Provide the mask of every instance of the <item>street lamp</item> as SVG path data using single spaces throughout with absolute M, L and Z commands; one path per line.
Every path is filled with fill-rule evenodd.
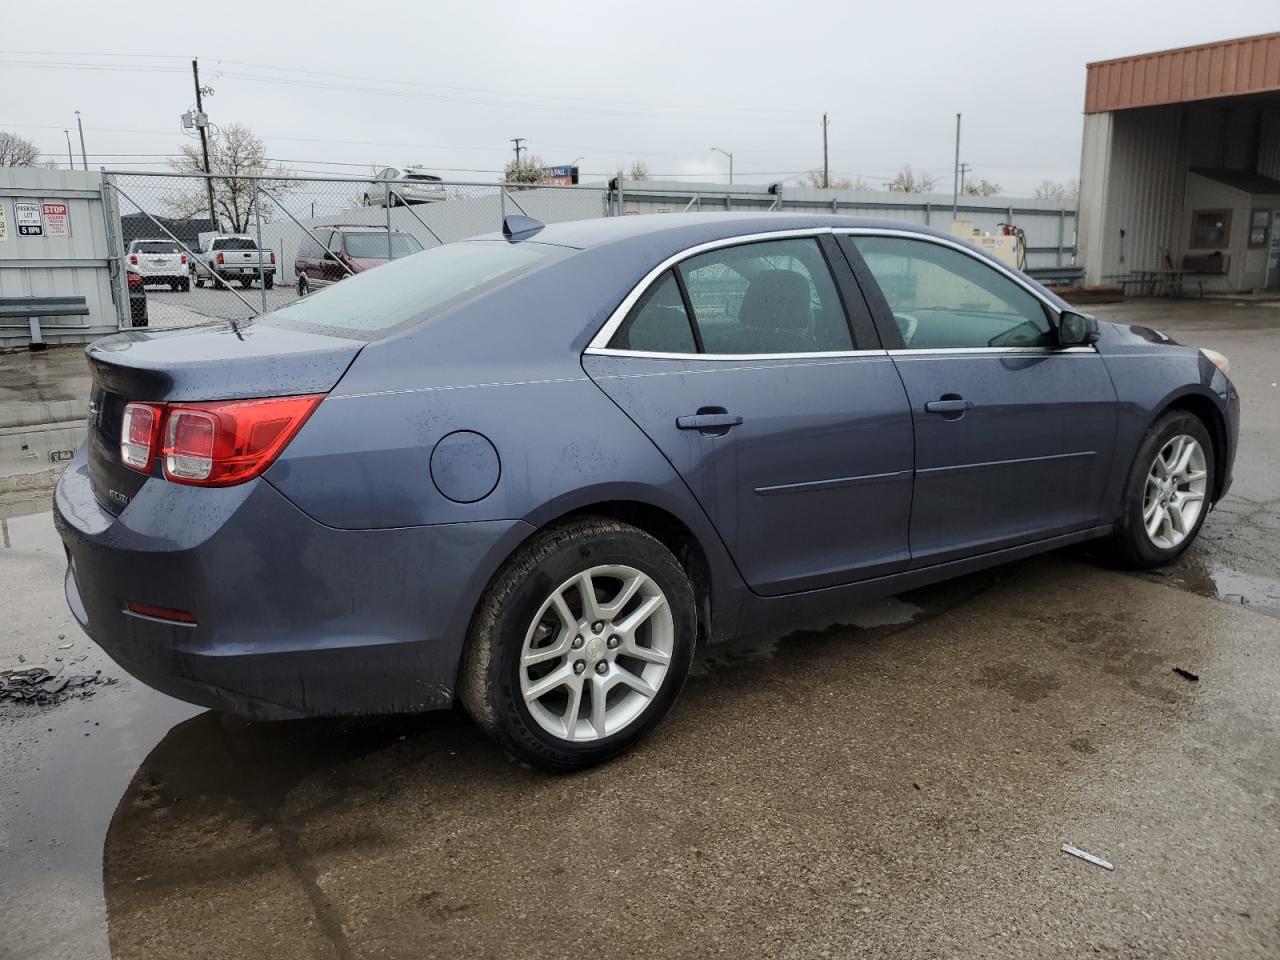
M 66 136 L 66 140 L 68 152 L 69 169 L 74 170 L 74 164 L 72 154 L 72 148 L 68 129 L 64 128 L 64 135 Z
M 733 153 L 729 152 L 718 147 L 714 146 L 710 148 L 713 151 L 718 152 L 726 156 L 729 161 L 729 184 L 732 185 L 733 181 Z

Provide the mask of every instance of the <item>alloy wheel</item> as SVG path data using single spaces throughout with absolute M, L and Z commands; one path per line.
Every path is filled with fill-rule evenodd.
M 669 602 L 653 577 L 627 565 L 603 565 L 584 570 L 560 585 L 544 600 L 526 633 L 518 667 L 521 694 L 532 718 L 546 733 L 568 742 L 590 742 L 619 732 L 638 718 L 654 698 L 668 673 L 675 645 L 675 626 Z
M 1207 463 L 1204 449 L 1196 439 L 1186 434 L 1179 434 L 1167 441 L 1155 457 L 1146 480 L 1143 503 L 1143 521 L 1148 538 L 1158 548 L 1167 550 L 1179 546 L 1194 529 L 1203 509 L 1207 488 Z

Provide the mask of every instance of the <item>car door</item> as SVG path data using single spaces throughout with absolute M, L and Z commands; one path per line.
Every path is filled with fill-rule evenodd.
M 910 401 L 915 433 L 915 483 L 910 525 L 911 566 L 921 566 L 1077 531 L 1095 525 L 1113 452 L 1117 413 L 1115 391 L 1101 357 L 1092 346 L 1059 348 L 1055 334 L 1056 310 L 1028 284 L 962 243 L 937 236 L 864 230 L 840 236 Z
M 340 262 L 337 258 L 342 254 L 343 234 L 337 230 L 321 235 L 322 242 L 327 249 L 320 250 L 320 258 L 317 262 L 320 282 L 324 284 L 329 284 L 342 279 L 345 273 Z
M 906 567 L 913 449 L 909 408 L 901 382 L 879 341 L 851 273 L 830 236 L 774 235 L 706 244 L 662 265 L 629 295 L 583 356 L 585 370 L 666 455 L 717 530 L 747 584 L 760 594 L 773 595 L 815 588 L 891 573 Z

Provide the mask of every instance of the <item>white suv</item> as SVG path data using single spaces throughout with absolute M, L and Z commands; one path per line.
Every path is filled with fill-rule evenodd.
M 188 291 L 190 287 L 188 272 L 188 257 L 179 244 L 169 239 L 137 239 L 130 242 L 125 258 L 129 269 L 141 275 L 145 284 L 167 284 L 174 290 Z
M 422 167 L 410 166 L 402 170 L 390 167 L 379 170 L 363 197 L 365 206 L 391 206 L 442 201 L 448 198 L 441 177 L 426 172 Z

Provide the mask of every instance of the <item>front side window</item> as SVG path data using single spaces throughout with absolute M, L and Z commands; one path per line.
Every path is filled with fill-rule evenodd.
M 907 349 L 999 348 L 1004 347 L 1047 347 L 1055 344 L 1052 328 L 1042 302 L 1023 287 L 978 258 L 945 245 L 917 239 L 876 236 L 852 236 L 851 241 L 861 255 L 887 302 Z
M 807 237 L 750 243 L 717 249 L 690 258 L 678 265 L 705 354 L 745 354 L 746 355 L 852 351 L 853 338 L 831 274 L 816 238 Z

